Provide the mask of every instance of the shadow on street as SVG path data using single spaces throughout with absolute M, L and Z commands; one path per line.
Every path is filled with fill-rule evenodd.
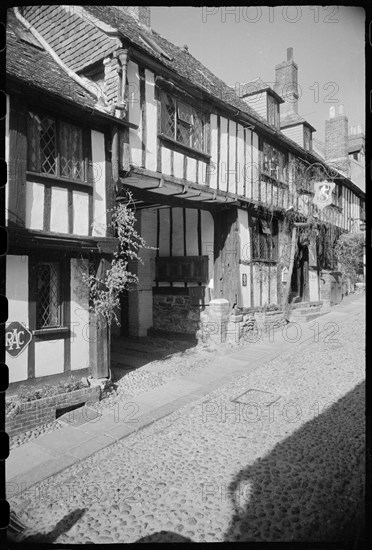
M 226 541 L 250 540 L 255 541 L 355 541 L 362 540 L 364 531 L 365 415 L 364 382 L 360 384 L 313 420 L 307 423 L 292 435 L 274 447 L 270 454 L 256 461 L 250 466 L 241 470 L 229 487 L 229 494 L 233 501 L 234 513 L 225 536 Z

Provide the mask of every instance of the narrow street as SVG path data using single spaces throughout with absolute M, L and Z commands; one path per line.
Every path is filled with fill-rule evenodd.
M 364 304 L 360 300 L 360 312 L 320 333 L 314 330 L 314 338 L 298 346 L 288 345 L 285 353 L 212 392 L 208 395 L 112 445 L 10 499 L 10 505 L 31 530 L 29 542 L 90 543 L 175 542 L 189 540 L 196 542 L 249 541 L 341 541 L 354 540 L 363 524 L 364 494 L 364 368 Z

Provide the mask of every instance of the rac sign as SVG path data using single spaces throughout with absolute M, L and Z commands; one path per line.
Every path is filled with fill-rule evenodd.
M 16 357 L 21 354 L 24 349 L 28 346 L 32 339 L 32 335 L 30 331 L 21 323 L 17 321 L 14 321 L 7 324 L 5 334 L 5 345 L 7 353 L 13 357 Z

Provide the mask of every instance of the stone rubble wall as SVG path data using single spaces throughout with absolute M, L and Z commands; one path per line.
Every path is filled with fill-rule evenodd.
M 191 306 L 189 296 L 185 295 L 154 295 L 153 297 L 153 311 L 154 329 L 168 332 L 185 333 L 191 334 L 197 332 L 200 327 L 201 314 L 205 306 Z

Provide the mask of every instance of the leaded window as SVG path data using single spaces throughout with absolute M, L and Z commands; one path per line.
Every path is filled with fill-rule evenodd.
M 61 326 L 60 289 L 60 277 L 59 264 L 56 262 L 41 262 L 37 265 L 36 272 L 37 289 L 36 312 L 36 328 L 39 329 L 57 327 Z
M 38 173 L 63 177 L 70 179 L 83 181 L 85 177 L 83 147 L 83 133 L 81 128 L 72 124 L 60 121 L 48 116 L 44 116 L 29 112 L 28 123 L 28 170 Z
M 286 155 L 271 145 L 266 142 L 263 142 L 262 163 L 262 169 L 264 173 L 275 179 L 279 181 L 286 181 L 287 177 L 287 166 Z
M 161 133 L 168 137 L 173 139 L 182 144 L 198 150 L 202 152 L 206 152 L 205 119 L 205 115 L 189 104 L 162 91 L 161 98 Z
M 275 219 L 270 223 L 266 220 L 259 218 L 252 218 L 252 260 L 257 261 L 269 261 L 276 262 L 278 259 L 278 229 L 277 222 Z

